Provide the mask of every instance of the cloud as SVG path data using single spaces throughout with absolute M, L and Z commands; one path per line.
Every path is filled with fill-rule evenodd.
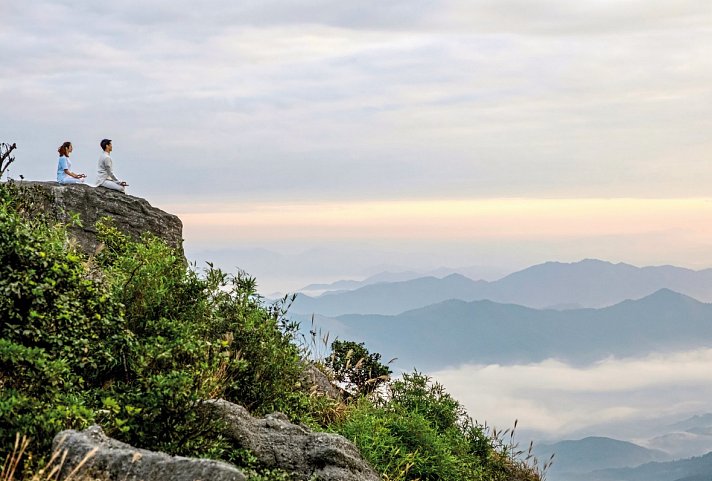
M 712 19 L 708 3 L 703 0 L 683 0 L 676 2 L 665 0 L 588 1 L 570 2 L 563 0 L 546 0 L 534 2 L 523 0 L 447 0 L 442 3 L 440 22 L 451 27 L 459 26 L 463 28 L 476 29 L 487 31 L 503 31 L 547 35 L 577 36 L 648 31 L 686 27 L 697 27 L 704 25 Z
M 6 60 L 0 86 L 0 131 L 20 146 L 15 170 L 29 178 L 50 178 L 57 144 L 71 138 L 79 166 L 92 170 L 100 137 L 115 138 L 117 171 L 147 197 L 187 191 L 202 198 L 263 199 L 357 199 L 410 197 L 595 196 L 705 195 L 712 180 L 709 105 L 711 99 L 712 63 L 704 47 L 710 43 L 710 14 L 704 2 L 563 2 L 480 1 L 476 2 L 445 1 L 333 3 L 320 0 L 297 2 L 211 2 L 197 9 L 191 2 L 130 1 L 113 4 L 62 1 L 3 4 L 5 24 L 0 36 L 0 57 Z
M 684 416 L 690 413 L 708 412 L 712 407 L 712 372 L 708 369 L 712 358 L 712 348 L 669 354 L 652 354 L 642 358 L 606 359 L 586 367 L 575 367 L 552 359 L 536 364 L 506 366 L 496 365 L 468 365 L 432 373 L 433 378 L 445 385 L 449 392 L 464 404 L 475 418 L 501 428 L 511 427 L 516 418 L 523 428 L 561 437 L 573 432 L 597 434 L 596 427 L 608 423 L 623 423 L 673 415 Z

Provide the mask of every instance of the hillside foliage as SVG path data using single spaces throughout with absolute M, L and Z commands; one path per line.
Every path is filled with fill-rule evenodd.
M 369 371 L 350 371 L 342 380 L 361 387 L 347 403 L 316 395 L 304 383 L 305 352 L 296 339 L 297 325 L 288 321 L 285 302 L 268 303 L 257 294 L 255 280 L 242 272 L 233 276 L 211 266 L 200 272 L 186 265 L 182 256 L 157 238 L 147 235 L 139 241 L 131 240 L 107 219 L 96 226 L 103 247 L 91 257 L 77 252 L 64 225 L 53 225 L 32 214 L 31 195 L 22 198 L 13 184 L 0 184 L 0 448 L 7 452 L 18 432 L 31 437 L 32 462 L 26 464 L 32 470 L 49 452 L 53 435 L 66 428 L 83 429 L 94 423 L 101 424 L 108 435 L 138 447 L 189 456 L 209 457 L 234 462 L 253 474 L 253 479 L 287 479 L 285 474 L 265 471 L 250 461 L 250 455 L 217 434 L 216 426 L 196 409 L 203 399 L 222 398 L 245 406 L 256 415 L 278 411 L 315 429 L 338 432 L 355 442 L 363 454 L 388 481 L 539 479 L 536 471 L 517 458 L 468 417 L 461 405 L 440 386 L 417 372 L 389 382 L 384 376 L 390 372 L 362 345 Z M 348 362 L 342 349 L 355 347 L 347 342 L 334 351 L 332 377 L 346 373 L 337 363 Z M 375 373 L 380 382 L 367 383 Z

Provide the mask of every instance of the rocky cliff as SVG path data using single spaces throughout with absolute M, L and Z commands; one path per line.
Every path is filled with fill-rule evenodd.
M 134 238 L 138 238 L 147 232 L 165 240 L 168 244 L 182 251 L 182 222 L 178 217 L 154 207 L 144 199 L 104 188 L 94 188 L 87 185 L 60 185 L 54 182 L 23 182 L 17 184 L 32 201 L 35 210 L 49 216 L 53 220 L 69 224 L 73 214 L 77 214 L 82 224 L 70 226 L 70 232 L 75 238 L 81 250 L 89 254 L 94 253 L 98 245 L 96 238 L 96 222 L 105 217 L 112 218 L 118 229 Z

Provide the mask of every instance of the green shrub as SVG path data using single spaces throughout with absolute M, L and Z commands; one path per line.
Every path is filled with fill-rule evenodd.
M 283 317 L 285 312 L 281 303 L 265 305 L 264 300 L 257 294 L 255 279 L 241 272 L 236 275 L 228 275 L 211 266 L 205 276 L 209 290 L 208 297 L 210 301 L 210 319 L 199 328 L 202 335 L 214 338 L 225 338 L 230 340 L 232 353 L 242 362 L 228 371 L 223 395 L 225 399 L 242 404 L 256 413 L 264 414 L 279 410 L 288 413 L 295 407 L 290 403 L 294 399 L 288 395 L 299 388 L 304 368 L 298 346 L 293 342 L 298 326 L 289 322 Z
M 392 372 L 388 367 L 380 362 L 381 353 L 370 353 L 363 343 L 357 343 L 352 341 L 336 340 L 331 345 L 332 352 L 325 360 L 326 366 L 334 373 L 334 377 L 337 381 L 345 384 L 345 389 L 352 394 L 359 395 L 365 395 L 376 391 L 378 387 L 387 381 Z
M 351 408 L 344 420 L 333 425 L 332 429 L 352 440 L 371 463 L 387 480 L 452 481 L 475 480 L 497 481 L 514 479 L 534 481 L 540 479 L 535 470 L 516 458 L 515 454 L 499 440 L 489 437 L 487 430 L 473 421 L 458 402 L 447 393 L 442 386 L 416 371 L 388 384 L 386 397 L 379 399 L 362 397 Z
M 97 420 L 110 435 L 140 447 L 178 454 L 216 456 L 232 447 L 212 431 L 215 425 L 200 417 L 198 406 L 201 400 L 221 396 L 261 412 L 282 409 L 297 415 L 310 407 L 295 391 L 301 378 L 302 365 L 297 347 L 291 343 L 295 327 L 284 321 L 282 307 L 265 305 L 255 291 L 255 280 L 241 274 L 233 278 L 211 268 L 201 277 L 186 265 L 184 259 L 159 239 L 148 235 L 136 243 L 106 221 L 97 225 L 103 248 L 94 258 L 85 258 L 72 249 L 65 228 L 28 215 L 28 201 L 13 186 L 1 185 L 0 190 L 0 414 L 0 445 L 9 445 L 17 430 L 35 438 L 35 450 L 46 451 L 55 433 L 66 428 L 82 428 Z
M 344 422 L 336 426 L 337 431 L 353 441 L 372 464 L 389 479 L 412 480 L 468 480 L 481 479 L 487 461 L 472 449 L 472 436 L 481 434 L 464 418 L 464 412 L 458 403 L 443 392 L 439 386 L 429 386 L 427 378 L 416 373 L 393 383 L 389 386 L 393 396 L 384 401 L 376 402 L 363 398 L 354 407 Z
M 122 320 L 119 314 L 119 305 L 111 299 L 107 289 L 99 282 L 87 277 L 82 258 L 69 247 L 64 229 L 60 226 L 48 226 L 26 220 L 10 207 L 11 194 L 4 185 L 0 191 L 0 394 L 0 444 L 8 444 L 18 431 L 33 436 L 42 447 L 47 447 L 58 428 L 82 427 L 93 420 L 95 414 L 87 404 L 83 394 L 88 386 L 100 384 L 118 366 L 121 347 Z
M 148 329 L 151 321 L 166 319 L 176 321 L 182 324 L 198 321 L 207 314 L 205 285 L 194 272 L 188 269 L 182 256 L 160 239 L 150 234 L 145 234 L 139 243 L 134 241 L 119 231 L 111 220 L 106 218 L 97 223 L 98 239 L 102 244 L 95 259 L 109 281 L 114 299 L 122 303 L 124 307 L 124 316 L 130 328 L 138 335 L 155 335 L 159 333 Z M 168 325 L 158 326 L 154 324 L 153 327 L 168 327 Z

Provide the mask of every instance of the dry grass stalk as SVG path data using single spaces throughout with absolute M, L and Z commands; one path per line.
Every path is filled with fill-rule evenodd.
M 50 458 L 45 465 L 29 478 L 22 478 L 28 481 L 58 481 L 60 473 L 68 455 L 68 449 L 60 449 L 64 442 L 65 438 L 61 438 L 58 448 L 53 451 Z M 0 473 L 0 481 L 16 481 L 15 474 L 29 445 L 30 441 L 25 435 L 21 436 L 18 432 L 13 450 L 6 458 Z M 86 454 L 83 458 L 63 481 L 68 481 L 78 474 L 85 465 L 97 452 L 99 448 L 94 448 Z M 76 479 L 80 480 L 89 478 L 82 477 Z
M 20 433 L 17 433 L 13 450 L 10 454 L 8 454 L 3 465 L 2 473 L 0 471 L 0 481 L 12 481 L 16 470 L 29 444 L 29 439 L 25 436 L 20 437 Z
M 58 449 L 53 451 L 51 456 L 45 467 L 40 469 L 32 478 L 31 481 L 50 481 L 58 478 L 59 474 L 68 454 L 68 450 L 62 450 Z M 57 459 L 61 454 L 61 459 L 56 463 Z M 44 474 L 49 467 L 50 469 L 49 473 Z M 60 442 L 60 446 L 64 441 L 64 437 Z
M 87 453 L 83 459 L 78 464 L 70 473 L 65 479 L 64 481 L 68 481 L 72 479 L 74 475 L 76 475 L 86 463 L 90 459 L 95 455 L 98 450 L 99 449 L 95 447 Z

